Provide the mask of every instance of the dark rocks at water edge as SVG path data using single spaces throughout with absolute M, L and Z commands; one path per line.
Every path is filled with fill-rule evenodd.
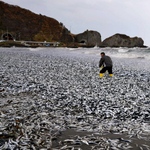
M 144 47 L 144 43 L 143 39 L 138 37 L 134 37 L 132 38 L 124 34 L 116 34 L 106 39 L 102 42 L 101 47 Z
M 72 39 L 70 41 L 70 39 L 67 41 L 78 43 L 78 46 L 87 47 L 92 47 L 96 46 L 101 47 L 126 47 L 130 48 L 135 47 L 146 47 L 148 46 L 144 46 L 144 42 L 142 38 L 138 37 L 134 37 L 132 38 L 124 34 L 116 34 L 112 36 L 107 38 L 103 41 L 101 41 L 101 35 L 100 33 L 96 31 L 90 30 L 88 32 L 88 30 L 84 32 L 76 35 L 72 35 Z
M 96 46 L 101 47 L 126 47 L 130 48 L 135 47 L 147 47 L 145 46 L 144 46 L 144 42 L 142 38 L 138 37 L 134 37 L 132 38 L 124 34 L 116 34 L 112 36 L 107 38 L 103 41 L 101 41 L 101 34 L 99 32 L 91 30 L 88 30 L 84 32 L 79 34 L 75 35 L 72 36 L 72 42 L 78 43 L 79 45 L 77 46 L 88 47 L 92 47 Z
M 0 149 L 60 149 L 78 149 L 83 147 L 84 145 L 90 149 L 126 149 L 133 148 L 133 142 L 135 138 L 143 141 L 144 145 L 141 145 L 141 149 L 149 149 L 150 124 L 150 110 L 149 106 L 150 102 L 150 72 L 146 67 L 150 65 L 146 60 L 137 59 L 131 60 L 112 58 L 114 63 L 114 77 L 110 78 L 106 73 L 103 78 L 99 78 L 99 70 L 98 66 L 99 57 L 92 55 L 86 55 L 83 53 L 86 49 L 77 49 L 77 51 L 70 51 L 64 48 L 62 49 L 35 49 L 31 52 L 28 48 L 20 49 L 1 49 L 0 52 L 0 133 Z M 61 139 L 62 135 L 67 129 L 74 129 L 80 133 L 65 139 Z M 118 136 L 113 140 L 105 133 L 110 133 Z M 82 136 L 80 132 L 86 132 L 86 135 Z M 142 67 L 143 64 L 147 64 L 147 66 Z M 140 148 L 138 143 L 136 143 L 137 147 Z M 126 138 L 121 138 L 124 134 Z
M 88 30 L 84 32 L 79 34 L 75 35 L 75 42 L 80 43 L 83 47 L 83 45 L 90 46 L 96 46 L 94 45 L 100 46 L 101 44 L 101 37 L 100 33 L 96 31 L 91 31 L 93 30 L 89 31 Z

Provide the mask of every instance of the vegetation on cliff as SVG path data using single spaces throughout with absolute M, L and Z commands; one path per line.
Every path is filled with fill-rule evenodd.
M 6 32 L 9 31 L 7 32 L 11 33 L 16 40 L 26 40 L 45 41 L 59 41 L 64 33 L 69 32 L 63 25 L 63 24 L 52 18 L 45 16 L 36 14 L 28 10 L 21 8 L 18 6 L 10 5 L 0 1 L 0 33 L 1 35 Z

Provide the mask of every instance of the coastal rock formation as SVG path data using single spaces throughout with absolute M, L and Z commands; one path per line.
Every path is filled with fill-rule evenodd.
M 2 35 L 8 31 L 16 40 L 37 41 L 59 41 L 63 34 L 67 30 L 63 24 L 58 22 L 56 19 L 39 14 L 36 14 L 26 9 L 24 9 L 18 6 L 12 5 L 10 5 L 1 1 L 0 2 L 0 35 Z
M 100 46 L 101 44 L 101 37 L 100 33 L 96 31 L 91 31 L 93 30 L 89 31 L 88 30 L 84 32 L 79 34 L 75 35 L 75 42 L 88 46 L 97 46 L 95 45 Z
M 4 2 L 0 1 L 0 36 L 1 40 L 11 40 L 19 41 L 23 40 L 28 41 L 45 41 L 49 42 L 53 41 L 62 42 L 61 44 L 64 46 L 71 46 L 75 47 L 82 46 L 92 47 L 98 45 L 96 46 L 107 47 L 143 47 L 143 45 L 144 41 L 140 38 L 137 37 L 131 38 L 129 36 L 121 34 L 116 34 L 106 39 L 102 42 L 101 41 L 101 35 L 99 32 L 95 31 L 88 31 L 88 30 L 82 33 L 75 35 L 71 33 L 70 32 L 63 24 L 63 23 L 57 21 L 56 19 L 39 14 L 36 14 L 30 11 L 31 10 L 24 9 L 18 6 L 12 5 L 10 5 Z M 10 36 L 8 38 L 8 32 Z
M 126 35 L 122 34 L 116 34 L 108 38 L 103 41 L 101 46 L 106 47 L 143 47 L 144 42 L 142 38 L 134 37 L 132 38 Z
M 74 42 L 74 35 L 70 33 L 70 32 L 67 28 L 63 28 L 60 39 L 59 40 L 64 43 L 68 43 L 66 44 Z

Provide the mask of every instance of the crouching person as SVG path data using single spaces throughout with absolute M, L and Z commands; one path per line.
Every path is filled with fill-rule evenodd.
M 112 69 L 113 64 L 111 58 L 108 56 L 104 54 L 106 53 L 102 52 L 101 54 L 101 58 L 99 62 L 99 66 L 100 68 L 103 67 L 100 71 L 100 72 L 99 76 L 102 77 L 103 77 L 103 72 L 104 74 L 107 70 L 109 74 L 111 77 L 113 76 Z

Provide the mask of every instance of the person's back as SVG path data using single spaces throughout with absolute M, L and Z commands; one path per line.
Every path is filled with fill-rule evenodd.
M 112 61 L 110 57 L 106 55 L 105 55 L 101 58 L 100 63 L 101 66 L 100 67 L 104 64 L 106 67 L 112 67 L 113 63 L 112 65 Z

